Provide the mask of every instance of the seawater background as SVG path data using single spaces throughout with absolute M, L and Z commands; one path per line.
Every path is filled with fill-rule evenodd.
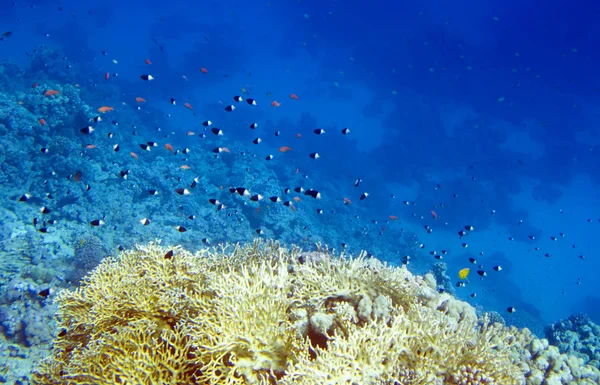
M 310 175 L 314 186 L 321 180 L 339 181 L 338 191 L 323 191 L 339 205 L 343 196 L 368 208 L 369 214 L 356 221 L 357 232 L 347 235 L 349 245 L 367 228 L 371 244 L 398 242 L 401 228 L 414 232 L 427 247 L 412 257 L 433 264 L 426 251 L 448 249 L 448 273 L 453 281 L 472 255 L 485 265 L 489 276 L 481 282 L 471 269 L 471 283 L 456 295 L 487 310 L 497 310 L 511 322 L 505 308 L 512 305 L 539 323 L 550 323 L 576 312 L 587 312 L 600 323 L 600 298 L 596 279 L 599 266 L 596 239 L 600 229 L 599 107 L 600 81 L 596 75 L 600 64 L 598 6 L 577 7 L 563 0 L 540 4 L 532 1 L 489 4 L 474 1 L 455 3 L 430 2 L 286 1 L 116 2 L 45 2 L 4 2 L 0 14 L 1 30 L 13 31 L 13 36 L 0 43 L 0 55 L 27 66 L 28 52 L 42 44 L 60 48 L 79 69 L 88 87 L 102 82 L 105 71 L 120 74 L 112 80 L 128 98 L 152 95 L 152 108 L 172 114 L 164 129 L 181 133 L 178 145 L 186 145 L 185 132 L 198 126 L 220 99 L 226 103 L 246 85 L 260 102 L 271 91 L 283 105 L 278 109 L 264 106 L 255 117 L 267 126 L 297 125 L 306 129 L 303 140 L 288 144 L 301 153 L 318 151 L 323 157 L 316 163 L 304 158 L 288 165 Z M 173 111 L 167 100 L 172 97 L 195 105 L 199 118 L 195 118 L 182 108 Z M 253 133 L 240 129 L 227 132 L 232 140 L 244 140 L 252 151 Z M 455 234 L 467 223 L 477 230 L 463 241 Z M 376 255 L 398 265 L 405 249 L 399 245 L 397 255 Z M 311 136 L 308 132 L 318 126 L 328 130 L 326 139 Z M 152 73 L 158 78 L 150 85 L 138 80 L 141 73 Z M 387 215 L 398 215 L 402 222 L 385 224 Z M 337 134 L 344 126 L 353 130 L 348 139 Z M 367 202 L 358 203 L 358 196 L 365 190 L 371 194 Z M 227 117 L 223 128 L 237 125 L 236 118 Z M 358 190 L 352 186 L 357 176 L 365 180 Z M 490 269 L 497 263 L 505 269 L 499 275 Z M 432 221 L 429 210 L 435 209 L 441 219 Z M 199 67 L 209 68 L 209 77 L 199 73 Z M 286 97 L 293 92 L 301 98 L 296 102 Z M 422 226 L 431 225 L 435 231 L 428 235 Z M 404 206 L 404 200 L 417 202 L 415 206 Z M 145 58 L 152 59 L 152 67 L 142 63 Z M 477 291 L 476 299 L 467 296 Z

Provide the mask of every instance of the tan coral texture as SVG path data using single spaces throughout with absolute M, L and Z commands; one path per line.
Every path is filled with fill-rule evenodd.
M 76 291 L 61 291 L 55 299 L 59 305 L 58 323 L 60 328 L 52 356 L 41 363 L 33 377 L 34 384 L 125 384 L 129 385 L 250 384 L 339 384 L 358 385 L 381 384 L 395 385 L 416 384 L 541 384 L 546 375 L 552 375 L 552 383 L 566 383 L 593 384 L 598 382 L 598 372 L 568 357 L 553 354 L 551 360 L 541 357 L 550 350 L 528 333 L 476 318 L 472 307 L 445 294 L 441 295 L 431 288 L 431 279 L 414 276 L 405 268 L 392 267 L 362 255 L 355 258 L 333 254 L 324 248 L 308 253 L 296 248 L 287 249 L 274 242 L 256 241 L 248 245 L 223 245 L 193 254 L 179 247 L 162 247 L 158 241 L 106 259 L 85 279 Z

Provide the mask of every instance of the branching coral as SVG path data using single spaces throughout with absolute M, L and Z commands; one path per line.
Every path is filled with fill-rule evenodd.
M 250 245 L 221 246 L 192 254 L 178 247 L 170 250 L 153 243 L 105 260 L 83 281 L 80 289 L 58 293 L 60 331 L 55 344 L 54 356 L 42 362 L 34 377 L 35 384 L 336 384 L 466 384 L 523 384 L 540 364 L 534 361 L 545 349 L 531 353 L 532 335 L 475 318 L 473 309 L 447 295 L 442 296 L 430 286 L 436 284 L 412 275 L 404 268 L 392 268 L 374 259 L 337 257 L 322 249 L 310 253 L 280 247 L 278 243 L 256 241 Z M 565 368 L 573 367 L 568 374 L 575 384 L 580 377 L 597 381 L 597 374 L 586 369 L 578 362 L 563 360 L 558 374 L 567 376 Z

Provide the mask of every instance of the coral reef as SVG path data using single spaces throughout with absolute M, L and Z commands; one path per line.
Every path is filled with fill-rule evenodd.
M 551 344 L 557 346 L 560 352 L 570 354 L 582 358 L 584 362 L 594 366 L 600 369 L 600 326 L 592 322 L 589 316 L 582 314 L 575 314 L 570 316 L 567 320 L 562 320 L 546 327 L 545 332 L 547 338 Z
M 598 382 L 600 372 L 577 357 L 560 353 L 545 340 L 535 339 L 526 329 L 521 331 L 477 318 L 471 306 L 445 293 L 437 293 L 434 276 L 416 277 L 405 268 L 390 267 L 373 258 L 336 256 L 322 248 L 307 253 L 295 247 L 287 249 L 274 242 L 257 240 L 249 245 L 221 245 L 192 254 L 180 247 L 166 248 L 154 243 L 107 258 L 73 291 L 64 290 L 56 296 L 59 326 L 53 356 L 43 361 L 32 377 L 35 384 L 315 384 L 567 384 L 590 384 Z

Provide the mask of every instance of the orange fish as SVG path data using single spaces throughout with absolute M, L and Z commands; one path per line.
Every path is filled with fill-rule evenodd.
M 145 63 L 149 65 L 153 63 L 149 60 L 151 59 L 145 59 Z
M 299 172 L 299 168 L 297 168 L 295 172 L 295 174 L 298 174 Z
M 55 90 L 49 90 L 44 93 L 45 96 L 50 96 L 59 94 L 59 91 Z
M 183 165 L 179 168 L 186 170 L 190 169 L 191 167 L 188 165 Z
M 352 201 L 351 200 L 347 198 L 343 198 L 345 204 L 347 205 L 351 205 L 352 203 Z
M 44 126 L 46 125 L 46 121 L 42 118 L 41 117 L 38 121 L 40 125 Z
M 189 109 L 192 110 L 193 110 L 193 108 L 191 104 L 189 103 L 184 103 L 184 106 Z
M 230 153 L 230 150 L 228 148 L 224 147 L 223 146 L 222 151 L 225 152 Z
M 293 149 L 287 146 L 283 146 L 279 148 L 279 152 L 285 153 L 286 152 L 291 150 Z
M 195 132 L 191 131 L 189 131 L 185 134 L 188 136 L 192 136 L 195 135 Z
M 171 145 L 167 143 L 164 147 L 169 151 L 173 151 L 173 149 L 172 145 Z
M 81 180 L 83 175 L 81 171 L 77 171 L 73 174 L 73 178 L 76 182 L 80 182 Z
M 255 211 L 257 213 L 259 213 L 261 209 L 259 206 Z
M 293 93 L 289 95 L 291 99 L 296 100 L 300 99 L 299 98 L 296 94 Z
M 294 201 L 299 202 L 302 200 L 300 198 L 296 196 L 296 197 L 293 198 Z
M 294 212 L 296 212 L 296 209 L 294 205 L 290 205 L 291 210 Z
M 399 218 L 399 217 L 394 215 L 390 215 L 389 218 L 391 220 L 398 220 Z
M 94 149 L 98 147 L 94 144 L 89 144 L 85 147 L 88 149 Z
M 98 112 L 105 113 L 109 111 L 113 111 L 114 109 L 114 108 L 107 106 L 103 106 L 98 109 Z
M 277 101 L 273 101 L 271 104 L 272 107 L 280 107 L 281 104 Z
M 33 83 L 32 88 L 36 88 L 38 85 L 37 81 L 36 83 Z
M 437 220 L 438 218 L 438 214 L 433 210 L 431 210 L 431 212 L 432 218 Z
M 130 156 L 131 156 L 137 160 L 139 160 L 139 159 L 138 155 L 134 152 L 130 152 Z
M 301 134 L 299 132 L 297 135 L 296 133 L 296 138 L 301 138 Z
M 147 101 L 141 97 L 136 97 L 135 100 L 140 103 L 143 103 Z
M 110 75 L 107 71 L 107 73 L 105 73 L 105 80 L 109 80 Z
M 205 74 L 208 74 L 208 70 L 206 68 L 202 67 L 201 69 L 200 67 L 200 71 Z

